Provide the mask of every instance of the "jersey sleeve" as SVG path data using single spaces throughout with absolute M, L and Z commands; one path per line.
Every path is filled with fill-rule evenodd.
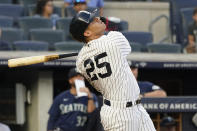
M 131 48 L 130 44 L 123 34 L 121 32 L 111 31 L 110 33 L 109 31 L 110 38 L 113 44 L 114 42 L 119 49 L 120 49 L 120 53 L 125 57 L 129 54 L 131 53 Z
M 48 114 L 49 112 L 49 118 L 47 128 L 48 130 L 52 130 L 56 127 L 54 127 L 55 123 L 58 118 L 60 114 L 60 111 L 59 104 L 60 106 L 59 102 L 59 98 L 55 98 L 55 99 L 51 107 L 51 109 L 50 107 Z
M 60 104 L 60 100 L 58 96 L 57 99 L 56 97 L 48 113 L 53 116 L 59 116 L 60 112 L 60 107 L 59 109 Z
M 145 82 L 146 86 L 146 87 L 148 90 L 150 92 L 158 90 L 162 90 L 161 89 L 158 85 L 156 85 L 150 82 Z
M 47 127 L 47 131 L 52 130 L 56 129 L 55 128 L 55 121 L 57 120 L 52 117 L 50 115 L 48 120 Z

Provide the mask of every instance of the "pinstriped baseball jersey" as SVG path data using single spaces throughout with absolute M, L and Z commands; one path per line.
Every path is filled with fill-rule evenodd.
M 108 35 L 104 35 L 97 39 L 93 40 L 88 43 L 84 45 L 78 56 L 76 65 L 79 72 L 92 84 L 94 88 L 101 92 L 105 99 L 110 100 L 111 106 L 104 104 L 101 109 L 100 116 L 101 114 L 101 121 L 105 131 L 155 131 L 154 126 L 148 114 L 140 104 L 132 107 L 133 108 L 126 108 L 126 102 L 130 101 L 134 101 L 138 99 L 140 91 L 136 80 L 131 71 L 128 63 L 126 57 L 131 51 L 131 48 L 127 40 L 121 33 L 117 32 L 109 32 Z
M 95 88 L 100 92 L 102 93 L 105 99 L 116 101 L 135 101 L 139 96 L 140 91 L 137 83 L 136 80 L 131 71 L 128 63 L 126 58 L 129 53 L 131 52 L 131 48 L 129 43 L 125 37 L 119 32 L 112 31 L 105 35 L 104 35 L 97 39 L 91 41 L 83 46 L 78 56 L 76 66 L 77 64 L 77 69 L 92 85 Z

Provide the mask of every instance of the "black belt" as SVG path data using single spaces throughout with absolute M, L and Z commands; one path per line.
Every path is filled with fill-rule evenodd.
M 131 102 L 127 102 L 126 105 L 126 107 L 132 107 L 133 106 L 141 103 L 141 99 L 139 99 L 134 102 L 136 103 Z M 108 100 L 104 99 L 104 104 L 109 105 L 107 106 L 111 106 L 111 102 Z

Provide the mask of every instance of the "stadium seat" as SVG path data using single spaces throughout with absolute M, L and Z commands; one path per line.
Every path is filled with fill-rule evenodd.
M 180 10 L 184 8 L 193 8 L 197 7 L 197 3 L 196 0 L 170 0 L 170 9 L 171 25 L 172 33 L 175 34 L 176 34 L 177 41 L 175 42 L 181 43 L 179 42 L 184 43 L 182 34 L 180 33 L 184 30 L 182 30 L 181 19 L 181 12 Z
M 16 50 L 27 51 L 48 51 L 48 43 L 47 42 L 33 41 L 17 41 L 12 45 L 14 45 L 14 49 Z
M 31 16 L 35 15 L 36 8 L 36 4 L 30 4 L 26 7 L 29 7 L 27 8 L 28 12 L 28 15 Z M 61 7 L 58 7 L 54 6 L 54 10 L 53 13 L 56 14 L 61 17 L 62 16 L 62 12 Z
M 122 32 L 122 34 L 126 37 L 129 42 L 134 42 L 139 43 L 143 45 L 147 45 L 145 44 L 149 43 L 153 41 L 153 38 L 152 33 L 146 32 Z
M 141 52 L 142 50 L 142 45 L 138 43 L 134 42 L 130 42 L 131 48 L 132 48 L 132 52 Z
M 27 5 L 28 9 L 27 7 L 28 13 L 29 16 L 33 16 L 35 13 L 36 5 L 35 4 L 34 4 Z
M 12 45 L 10 43 L 0 40 L 0 51 L 8 51 L 12 50 Z
M 31 29 L 30 32 L 30 38 L 31 40 L 40 41 L 44 41 L 49 43 L 49 49 L 52 50 L 54 49 L 54 45 L 53 44 L 57 42 L 63 41 L 65 40 L 64 38 L 64 34 L 62 30 L 58 30 L 46 29 Z
M 185 21 L 185 24 L 189 25 L 193 20 L 192 16 L 193 18 L 193 14 L 194 8 L 184 8 L 182 9 L 181 10 L 181 16 L 184 23 Z
M 128 31 L 129 26 L 127 21 L 121 20 L 120 25 L 120 31 Z
M 28 37 L 29 31 L 31 29 L 46 28 L 51 28 L 52 30 L 52 25 L 53 27 L 51 20 L 39 17 L 24 17 L 19 19 L 19 23 L 20 29 L 21 27 L 24 31 L 26 36 L 24 37 Z
M 65 42 L 59 42 L 55 43 L 54 47 L 55 45 L 55 50 L 58 51 L 78 51 L 83 47 L 83 43 L 78 42 L 74 41 L 67 41 Z
M 29 9 L 29 5 L 34 4 L 38 3 L 37 2 L 37 0 L 18 0 L 18 3 L 23 6 L 24 6 L 24 12 L 25 16 L 29 15 L 29 12 L 27 12 L 31 9 Z
M 179 44 L 174 44 L 160 43 L 149 43 L 147 46 L 149 52 L 154 53 L 181 53 L 181 45 Z
M 23 6 L 19 5 L 9 4 L 0 4 L 0 15 L 4 16 L 8 16 L 14 18 L 14 19 L 18 19 L 18 17 L 20 17 L 24 15 L 24 10 Z
M 142 46 L 142 51 L 145 52 L 147 51 L 146 44 L 148 43 L 152 43 L 153 41 L 153 37 L 152 33 L 148 32 L 122 32 L 125 37 L 126 37 L 129 42 L 131 42 L 140 43 Z
M 0 0 L 0 4 L 12 4 L 12 0 Z
M 24 34 L 22 30 L 21 29 L 9 28 L 2 28 L 2 31 L 1 40 L 6 41 L 10 43 L 13 43 L 15 41 L 23 40 L 24 37 L 23 36 Z
M 69 40 L 71 40 L 72 39 L 70 34 L 69 31 L 69 26 L 71 22 L 72 18 L 66 17 L 68 18 L 59 18 L 61 19 L 57 20 L 56 27 L 58 29 L 64 30 L 64 31 L 66 38 L 64 39 Z
M 45 18 L 39 17 L 22 17 L 24 18 L 20 18 L 19 21 L 19 26 L 23 29 L 24 29 L 25 32 L 30 30 L 30 29 L 45 28 L 52 28 L 52 24 L 51 20 Z
M 36 4 L 37 2 L 37 0 L 18 0 L 18 3 L 24 6 L 26 6 L 32 4 Z
M 53 13 L 58 15 L 58 16 L 62 17 L 62 8 L 60 7 L 54 6 L 54 8 Z
M 189 23 L 190 25 L 193 21 L 192 17 L 193 15 L 194 8 L 184 8 L 182 9 L 181 10 L 181 16 L 182 30 L 184 31 L 181 32 L 183 37 L 183 41 L 184 43 L 183 42 L 184 46 L 188 43 L 188 29 Z
M 0 16 L 0 27 L 3 28 L 12 27 L 14 22 L 12 17 L 4 16 Z
M 73 17 L 76 13 L 76 12 L 73 8 L 73 6 L 69 6 L 64 9 L 65 16 L 69 17 Z

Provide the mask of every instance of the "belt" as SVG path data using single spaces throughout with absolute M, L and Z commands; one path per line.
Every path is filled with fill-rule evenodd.
M 126 107 L 132 107 L 133 106 L 141 103 L 141 99 L 137 99 L 134 103 L 132 102 L 128 102 L 126 103 Z M 109 100 L 105 99 L 104 100 L 104 104 L 109 105 L 107 106 L 111 106 L 111 102 Z

